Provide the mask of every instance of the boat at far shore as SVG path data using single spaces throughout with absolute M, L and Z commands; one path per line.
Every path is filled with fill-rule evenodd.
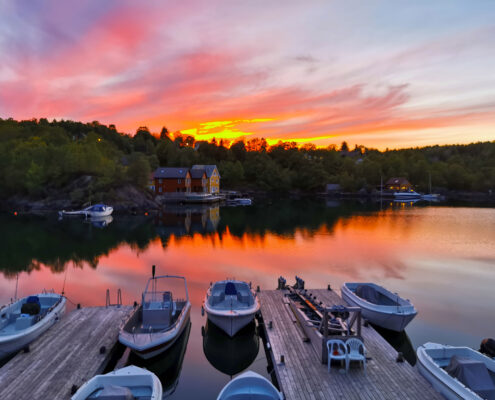
M 111 215 L 113 211 L 113 207 L 103 204 L 97 204 L 85 208 L 81 210 L 67 211 L 65 210 L 59 211 L 59 216 L 62 217 L 77 216 L 81 216 L 93 218 L 101 218 L 106 217 Z
M 433 343 L 426 343 L 417 349 L 418 368 L 420 373 L 429 381 L 436 390 L 449 400 L 465 399 L 468 400 L 495 400 L 495 360 L 491 359 L 480 353 L 468 347 L 457 347 Z
M 393 193 L 394 198 L 397 199 L 405 200 L 408 199 L 419 199 L 422 197 L 421 194 L 418 193 L 412 190 L 408 190 L 410 191 L 397 191 Z
M 257 373 L 251 371 L 247 371 L 229 382 L 222 390 L 216 400 L 283 400 L 283 396 L 281 392 L 279 392 L 271 382 Z
M 409 300 L 401 298 L 398 294 L 393 293 L 382 287 L 373 283 L 346 283 L 341 287 L 342 298 L 350 305 L 360 307 L 362 311 L 362 316 L 370 322 L 381 327 L 398 332 L 402 332 L 417 314 L 417 311 Z
M 71 400 L 123 399 L 121 400 L 134 399 L 162 400 L 163 392 L 161 383 L 157 376 L 147 370 L 132 365 L 103 375 L 98 375 L 94 377 L 87 382 L 72 396 Z

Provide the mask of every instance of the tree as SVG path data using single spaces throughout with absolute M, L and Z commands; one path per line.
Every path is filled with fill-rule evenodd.
M 146 157 L 142 154 L 136 154 L 133 155 L 130 163 L 127 170 L 127 176 L 130 182 L 139 187 L 144 188 L 148 186 L 151 173 L 151 169 Z

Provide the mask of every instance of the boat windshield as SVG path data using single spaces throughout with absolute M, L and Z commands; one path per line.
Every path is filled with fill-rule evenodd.
M 254 303 L 254 298 L 248 283 L 237 281 L 223 281 L 215 283 L 211 290 L 208 301 L 211 306 L 217 309 L 242 309 L 251 307 Z

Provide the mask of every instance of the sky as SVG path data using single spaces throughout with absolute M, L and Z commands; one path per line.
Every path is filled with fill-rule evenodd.
M 495 140 L 495 2 L 491 0 L 340 1 L 332 0 L 241 0 L 126 1 L 122 0 L 0 0 L 0 118 L 28 119 L 40 117 L 115 124 L 120 132 L 134 133 L 140 125 L 158 133 L 164 125 L 169 131 L 192 135 L 201 140 L 264 137 L 271 144 L 282 140 L 326 146 L 344 141 L 382 149 Z

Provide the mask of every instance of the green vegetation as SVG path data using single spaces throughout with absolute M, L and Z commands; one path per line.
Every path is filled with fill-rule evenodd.
M 263 138 L 236 142 L 229 148 L 222 142 L 195 142 L 194 137 L 177 135 L 172 139 L 165 127 L 159 135 L 152 135 L 146 127 L 141 127 L 134 136 L 118 133 L 114 125 L 106 126 L 96 122 L 86 124 L 70 121 L 49 121 L 45 119 L 22 121 L 0 119 L 0 198 L 9 198 L 15 195 L 28 196 L 36 200 L 81 180 L 81 184 L 70 190 L 72 201 L 87 201 L 89 195 L 94 201 L 110 199 L 113 192 L 125 183 L 145 190 L 152 170 L 159 166 L 190 166 L 194 164 L 217 164 L 222 177 L 222 188 L 244 188 L 283 192 L 291 190 L 310 191 L 321 191 L 326 183 L 339 183 L 345 191 L 372 190 L 380 184 L 380 179 L 402 176 L 408 178 L 419 191 L 427 191 L 430 173 L 433 187 L 452 190 L 485 191 L 495 189 L 495 142 L 476 143 L 467 145 L 452 145 L 388 151 L 383 152 L 358 146 L 350 152 L 345 141 L 339 149 L 333 146 L 322 150 L 310 144 L 299 148 L 295 143 L 281 143 L 269 147 Z

